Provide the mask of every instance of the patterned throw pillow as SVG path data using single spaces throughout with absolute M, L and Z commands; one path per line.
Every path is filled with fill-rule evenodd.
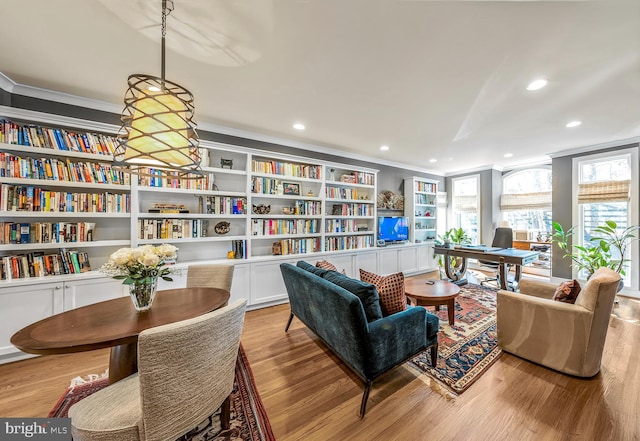
M 319 268 L 333 271 L 337 271 L 337 268 L 331 263 L 325 260 L 321 260 L 321 261 L 316 262 L 315 266 Z
M 402 272 L 384 276 L 377 275 L 360 269 L 360 280 L 375 285 L 378 291 L 383 316 L 387 316 L 407 309 L 407 303 L 404 286 L 404 276 Z
M 562 282 L 558 287 L 555 292 L 552 299 L 555 301 L 557 301 L 574 304 L 576 299 L 579 294 L 581 290 L 580 284 L 574 278 L 574 280 Z

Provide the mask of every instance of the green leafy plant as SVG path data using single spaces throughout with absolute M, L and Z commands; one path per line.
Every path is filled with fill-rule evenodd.
M 442 246 L 443 245 L 448 243 L 456 245 L 463 245 L 470 244 L 471 240 L 465 231 L 461 228 L 451 228 L 450 230 L 446 231 L 444 235 L 438 235 L 438 245 Z M 438 258 L 438 266 L 442 268 L 444 265 L 444 255 L 433 255 Z M 455 256 L 449 256 L 451 263 L 452 268 L 457 266 L 457 261 Z
M 604 225 L 599 226 L 593 230 L 594 234 L 585 245 L 574 245 L 571 252 L 568 243 L 570 238 L 576 234 L 576 227 L 574 226 L 565 231 L 558 222 L 552 222 L 553 233 L 551 239 L 564 253 L 563 258 L 570 258 L 573 266 L 579 270 L 584 270 L 591 276 L 599 267 L 607 267 L 625 276 L 624 264 L 628 261 L 625 257 L 631 242 L 639 239 L 634 235 L 640 226 L 634 225 L 620 230 L 615 221 L 607 220 Z

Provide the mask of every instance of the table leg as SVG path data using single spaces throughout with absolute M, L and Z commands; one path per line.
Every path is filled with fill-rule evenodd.
M 137 342 L 112 347 L 110 352 L 109 371 L 109 383 L 112 384 L 129 376 L 136 372 L 137 372 Z
M 499 262 L 499 266 L 500 284 L 500 288 L 503 290 L 507 290 L 507 278 L 508 274 L 506 271 L 506 266 L 505 261 L 503 257 L 500 257 Z
M 455 321 L 455 299 L 452 299 L 447 301 L 446 305 L 448 310 L 448 321 L 450 326 L 453 326 Z
M 451 263 L 452 257 L 446 255 L 444 256 L 445 266 L 445 272 L 447 276 L 451 281 L 455 282 L 463 279 L 466 273 L 467 267 L 467 259 L 464 257 L 455 257 L 457 265 L 454 267 Z

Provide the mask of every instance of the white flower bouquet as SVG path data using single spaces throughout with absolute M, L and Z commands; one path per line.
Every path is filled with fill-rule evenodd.
M 123 284 L 130 285 L 149 285 L 159 277 L 166 281 L 174 281 L 169 276 L 171 270 L 164 266 L 167 262 L 176 259 L 178 247 L 168 244 L 163 244 L 158 246 L 148 245 L 141 246 L 137 248 L 122 248 L 113 253 L 105 264 L 100 268 L 100 272 L 117 280 L 123 280 Z

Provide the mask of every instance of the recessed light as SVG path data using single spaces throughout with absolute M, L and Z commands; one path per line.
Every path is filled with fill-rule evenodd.
M 382 145 L 380 148 L 381 151 L 387 151 L 391 148 L 387 145 Z
M 572 121 L 566 124 L 567 129 L 568 128 L 573 128 L 578 126 L 582 124 L 582 122 L 580 121 Z
M 504 154 L 505 159 L 506 158 L 510 158 L 513 157 L 513 154 L 511 153 L 508 153 Z
M 546 86 L 547 84 L 547 80 L 543 79 L 533 80 L 527 87 L 527 90 L 532 91 L 538 90 Z
M 301 131 L 306 129 L 305 125 L 301 123 L 295 123 L 294 125 L 293 123 L 293 128 Z
M 433 158 L 429 160 L 430 163 L 434 163 L 437 162 L 437 159 Z

